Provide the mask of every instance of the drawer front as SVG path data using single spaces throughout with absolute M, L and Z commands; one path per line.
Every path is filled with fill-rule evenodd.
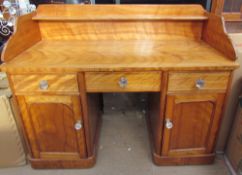
M 77 79 L 76 75 L 70 74 L 64 75 L 12 75 L 11 78 L 15 92 L 16 94 L 37 93 L 54 93 L 58 94 L 65 93 L 72 93 L 76 94 L 79 92 L 78 88 Z
M 132 73 L 122 72 L 104 72 L 100 73 L 90 72 L 85 74 L 86 88 L 87 92 L 158 92 L 160 91 L 161 77 L 161 72 L 136 72 Z
M 225 92 L 227 88 L 230 75 L 230 73 L 228 72 L 217 72 L 213 73 L 170 73 L 169 75 L 168 88 L 168 92 L 185 91 L 195 91 L 212 90 Z

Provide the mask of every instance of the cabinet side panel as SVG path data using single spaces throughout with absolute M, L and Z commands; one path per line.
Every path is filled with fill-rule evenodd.
M 214 14 L 209 14 L 209 18 L 207 22 L 205 24 L 203 30 L 202 39 L 210 45 L 215 48 L 221 52 L 225 55 L 232 60 L 236 60 L 236 55 L 234 47 L 231 40 L 226 32 L 224 21 L 221 17 Z
M 88 157 L 93 156 L 95 153 L 95 148 L 98 140 L 100 125 L 101 120 L 100 109 L 102 108 L 99 108 L 100 104 L 99 94 L 87 94 L 85 84 L 85 80 L 84 75 L 83 73 L 79 73 L 78 76 L 78 81 L 80 94 L 82 107 L 84 124 L 85 134 L 85 136 L 87 148 Z
M 207 148 L 208 152 L 213 152 L 214 150 L 215 145 L 217 138 L 218 133 L 220 126 L 223 115 L 224 108 L 225 94 L 223 93 L 219 93 L 217 97 L 216 106 L 214 113 L 214 117 L 212 126 L 210 130 L 210 136 L 207 144 L 208 150 Z
M 161 142 L 162 130 L 161 132 L 162 125 L 162 121 L 160 117 L 161 117 L 160 104 L 160 93 L 152 93 L 150 94 L 149 95 L 149 110 L 148 121 L 150 126 L 150 130 L 151 134 L 152 144 L 154 144 L 154 150 L 156 154 L 160 154 Z
M 149 102 L 149 110 L 148 123 L 152 138 L 152 144 L 154 144 L 154 153 L 160 155 L 161 153 L 162 143 L 162 139 L 164 122 L 164 118 L 166 101 L 167 84 L 168 74 L 169 73 L 165 72 L 163 73 L 162 73 L 160 93 L 152 93 L 148 95 L 150 95 Z
M 97 143 L 96 144 L 96 140 L 98 136 L 98 128 L 101 116 L 100 115 L 100 98 L 99 100 L 100 96 L 99 94 L 89 94 L 87 95 L 88 105 L 88 115 L 90 123 L 90 133 L 91 139 L 94 145 L 93 146 L 95 147 Z
M 25 134 L 26 135 L 25 138 L 27 139 L 29 151 L 29 154 L 34 157 L 38 158 L 40 157 L 38 144 L 37 143 L 35 139 L 35 134 L 33 129 L 32 122 L 30 118 L 26 102 L 24 96 L 16 96 L 17 101 L 19 106 L 19 109 L 21 113 L 21 118 L 23 123 Z
M 32 18 L 32 17 L 35 13 L 34 12 L 29 14 L 18 17 L 15 29 L 13 34 L 10 38 L 6 44 L 4 48 L 1 56 L 1 60 L 5 62 L 8 62 L 21 53 L 35 44 L 41 40 L 41 36 L 38 23 L 37 21 L 33 21 Z

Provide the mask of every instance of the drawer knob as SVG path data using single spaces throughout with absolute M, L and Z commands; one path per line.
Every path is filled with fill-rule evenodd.
M 121 88 L 125 88 L 128 84 L 128 81 L 125 77 L 121 77 L 119 81 L 119 85 Z
M 170 119 L 166 119 L 165 125 L 167 129 L 172 129 L 173 128 L 173 124 L 171 120 Z
M 79 130 L 82 129 L 82 125 L 81 121 L 77 121 L 74 126 L 75 130 Z
M 46 80 L 41 80 L 39 84 L 39 88 L 42 90 L 47 90 L 49 86 L 48 81 Z
M 197 79 L 199 80 L 196 80 L 196 88 L 198 89 L 202 89 L 204 86 L 205 85 L 205 81 L 201 79 Z

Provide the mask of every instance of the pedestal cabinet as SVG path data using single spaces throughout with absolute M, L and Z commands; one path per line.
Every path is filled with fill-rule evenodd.
M 218 127 L 224 99 L 224 94 L 182 94 L 168 95 L 167 100 L 165 118 L 165 123 L 163 140 L 162 151 L 162 155 L 167 156 L 187 156 L 207 154 L 211 153 L 213 149 L 214 145 L 215 137 Z
M 33 96 L 17 96 L 18 101 L 21 108 L 22 118 L 31 150 L 32 155 L 34 159 L 47 159 L 73 160 L 82 158 L 86 158 L 86 148 L 83 125 L 81 109 L 80 100 L 78 96 L 58 96 L 37 95 Z
M 163 107 L 162 107 L 159 115 L 150 114 L 150 118 L 153 138 L 155 147 L 154 148 L 156 152 L 154 155 L 154 159 L 155 163 L 164 165 L 177 164 L 186 164 L 211 163 L 214 158 L 214 148 L 217 134 L 222 116 L 227 89 L 229 85 L 230 72 L 226 71 L 211 71 L 207 72 L 203 71 L 192 71 L 190 72 L 171 72 L 167 73 L 162 91 L 161 99 L 163 99 Z M 161 124 L 157 126 L 157 122 Z M 160 132 L 160 136 L 156 134 Z

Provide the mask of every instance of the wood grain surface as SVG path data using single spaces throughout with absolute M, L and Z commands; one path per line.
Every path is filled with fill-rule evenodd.
M 15 91 L 16 94 L 28 94 L 32 93 L 53 94 L 79 94 L 78 86 L 77 82 L 77 78 L 75 74 L 56 74 L 58 75 L 49 74 L 39 75 L 41 74 L 33 75 L 15 75 L 11 76 L 11 77 Z M 47 81 L 49 86 L 48 85 L 48 89 L 44 90 L 40 89 L 39 83 L 44 80 Z
M 86 92 L 86 87 L 84 73 L 78 73 L 78 82 L 82 107 L 83 116 L 84 120 L 85 136 L 87 147 L 87 151 L 88 157 L 92 157 L 92 156 L 96 155 L 96 149 L 97 149 L 100 132 L 100 128 L 102 120 L 102 118 L 100 108 L 100 97 L 98 93 L 91 94 Z
M 209 91 L 213 90 L 214 91 L 226 92 L 228 83 L 230 76 L 230 72 L 209 72 L 211 73 L 201 72 L 194 73 L 188 72 L 190 73 L 171 73 L 169 74 L 168 87 L 168 92 L 179 92 L 192 91 L 196 92 Z M 204 81 L 204 85 L 205 86 L 200 89 L 199 90 L 196 86 L 196 81 L 198 80 L 202 80 Z
M 37 10 L 37 15 L 32 19 L 37 20 L 90 20 L 149 20 L 157 20 L 164 19 L 173 20 L 171 19 L 177 20 L 181 19 L 182 20 L 190 19 L 203 20 L 207 19 L 206 11 L 199 5 L 94 5 L 96 6 L 90 5 L 84 5 L 86 6 L 78 5 L 40 5 Z
M 69 168 L 76 169 L 85 168 L 89 168 L 93 167 L 96 161 L 96 152 L 93 156 L 86 158 L 76 160 L 72 160 L 54 159 L 56 160 L 50 159 L 38 159 L 28 158 L 31 164 L 31 167 L 37 169 L 71 169 Z
M 203 32 L 202 39 L 213 47 L 215 48 L 226 55 L 229 59 L 234 60 L 236 60 L 237 57 L 236 56 L 235 50 L 233 44 L 226 31 L 224 21 L 221 16 L 218 16 L 214 14 L 209 14 L 209 20 L 206 22 L 205 23 Z
M 189 155 L 181 157 L 162 156 L 161 156 L 154 153 L 153 156 L 153 161 L 156 165 L 163 166 L 168 166 L 173 165 L 171 166 L 178 165 L 201 165 L 205 164 L 205 165 L 214 163 L 215 155 L 214 153 L 209 154 L 197 155 L 189 156 Z
M 41 35 L 43 40 L 81 40 L 85 40 L 89 41 L 96 40 L 94 41 L 105 40 L 142 40 L 146 39 L 151 40 L 177 40 L 185 38 L 189 38 L 200 39 L 202 33 L 203 21 L 194 21 L 190 20 L 184 21 L 172 21 L 168 20 L 156 21 L 111 21 L 86 21 L 82 22 L 70 21 L 40 21 L 39 23 Z
M 14 73 L 43 72 L 41 73 L 52 72 L 54 73 L 59 72 L 94 71 L 118 71 L 122 70 L 126 71 L 145 70 L 232 70 L 238 67 L 238 64 L 230 60 L 225 56 L 204 42 L 199 40 L 184 39 L 186 40 L 164 41 L 143 40 L 125 41 L 64 41 L 47 41 L 43 40 L 29 49 L 23 52 L 10 62 L 2 66 L 2 70 Z
M 11 60 L 16 57 L 16 56 L 32 46 L 41 40 L 41 36 L 38 24 L 38 22 L 31 20 L 33 15 L 36 13 L 34 12 L 32 12 L 32 13 L 18 17 L 17 19 L 16 26 L 14 30 L 14 32 L 7 42 L 6 45 L 3 50 L 1 56 L 1 60 L 5 62 L 7 62 Z
M 177 95 L 169 95 L 167 99 L 166 110 L 166 120 L 170 120 L 173 124 L 173 128 L 169 129 L 165 127 L 163 140 L 162 151 L 162 156 L 173 156 L 180 157 L 178 156 L 196 155 L 207 154 L 213 152 L 214 144 L 216 136 L 213 134 L 217 132 L 218 128 L 221 117 L 221 111 L 223 104 L 224 94 L 218 94 L 214 94 L 198 95 L 199 94 Z
M 8 71 L 12 73 L 40 71 L 59 72 L 95 71 L 126 70 L 130 69 L 157 70 L 180 70 L 215 69 L 220 70 L 227 69 L 231 70 L 239 66 L 235 63 L 228 60 L 235 60 L 236 56 L 231 42 L 228 37 L 224 28 L 223 20 L 215 15 L 207 13 L 201 6 L 195 5 L 190 5 L 186 6 L 182 5 L 175 6 L 167 5 L 118 5 L 114 6 L 110 5 L 106 6 L 56 5 L 43 5 L 38 8 L 35 18 L 37 21 L 32 20 L 33 13 L 19 18 L 17 25 L 16 32 L 12 38 L 13 42 L 9 42 L 5 47 L 2 57 L 7 62 L 15 58 L 11 63 L 0 67 L 4 71 Z M 84 21 L 72 21 L 67 19 L 76 18 L 81 15 Z M 12 48 L 15 41 L 22 41 L 23 38 L 26 41 L 21 43 L 16 47 Z M 40 20 L 45 18 L 50 20 Z M 159 18 L 159 20 L 149 20 Z M 181 20 L 184 16 L 186 19 Z
M 83 129 L 79 130 L 75 130 L 74 126 L 77 121 L 82 121 L 82 117 L 80 103 L 78 96 L 17 96 L 18 101 L 22 115 L 22 118 L 27 135 L 28 142 L 31 148 L 32 158 L 49 159 L 76 160 L 86 157 L 86 147 Z
M 161 79 L 161 72 L 134 72 L 130 73 L 120 72 L 111 73 L 107 72 L 100 72 L 96 73 L 90 72 L 85 74 L 86 90 L 88 92 L 158 92 L 160 91 Z M 119 82 L 121 77 L 125 78 L 127 81 L 127 86 L 123 88 L 119 86 Z
M 167 96 L 166 91 L 167 93 L 168 72 L 164 72 L 162 73 L 161 86 L 161 91 L 158 93 L 149 93 L 148 109 L 148 114 L 146 118 L 147 119 L 148 129 L 150 132 L 151 140 L 152 148 L 153 146 L 152 151 L 156 154 L 161 155 L 161 148 L 163 133 L 164 121 L 165 115 L 164 111 L 166 110 L 166 98 Z
M 182 164 L 211 163 L 214 158 L 213 152 L 217 134 L 223 111 L 224 97 L 228 90 L 230 76 L 232 71 L 239 66 L 235 61 L 236 55 L 233 46 L 225 31 L 223 18 L 207 12 L 199 5 L 99 5 L 95 6 L 87 5 L 40 5 L 36 13 L 33 13 L 20 17 L 14 34 L 4 48 L 2 59 L 6 64 L 1 65 L 0 69 L 7 72 L 11 87 L 18 102 L 29 148 L 32 167 L 37 168 L 69 168 L 90 167 L 95 163 L 97 142 L 101 120 L 99 108 L 100 104 L 99 93 L 104 92 L 155 92 L 151 98 L 150 117 L 151 131 L 153 135 L 152 140 L 153 156 L 154 162 L 160 165 L 171 164 Z M 205 80 L 205 86 L 200 90 L 195 89 L 195 82 L 198 78 Z M 39 84 L 41 80 L 47 80 L 49 85 L 48 90 L 39 90 Z M 129 83 L 123 89 L 119 85 L 120 77 L 125 77 Z M 171 119 L 174 125 L 169 131 L 165 126 L 165 119 Z M 84 127 L 77 131 L 74 127 L 75 123 L 80 120 Z
M 223 11 L 224 7 L 224 4 L 225 0 L 213 0 L 212 3 L 211 12 L 217 15 L 221 15 Z

